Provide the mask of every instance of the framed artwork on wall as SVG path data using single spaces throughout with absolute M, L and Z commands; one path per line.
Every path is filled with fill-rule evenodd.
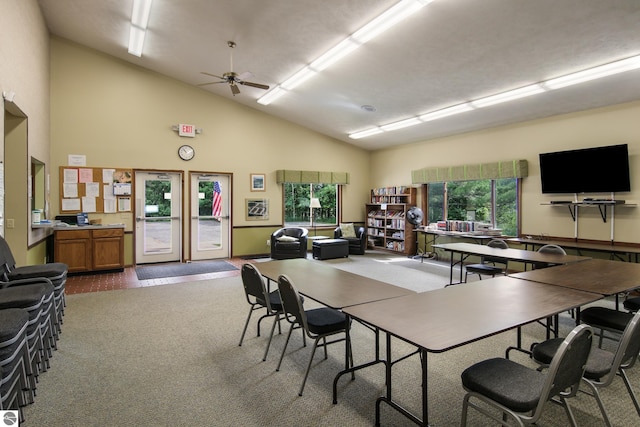
M 251 191 L 265 191 L 266 189 L 266 183 L 265 174 L 250 174 L 250 187 Z
M 246 221 L 257 220 L 268 220 L 268 199 L 252 199 L 245 199 L 246 203 Z

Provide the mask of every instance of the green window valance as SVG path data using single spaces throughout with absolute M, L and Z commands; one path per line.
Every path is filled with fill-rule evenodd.
M 418 169 L 411 172 L 413 184 L 418 184 L 436 182 L 459 181 L 486 179 L 517 178 L 522 178 L 528 176 L 528 165 L 527 160 L 514 160 L 510 161 L 505 161 L 489 163 L 467 165 Z
M 346 172 L 334 172 L 312 171 L 288 170 L 276 170 L 276 181 L 278 184 L 286 182 L 299 183 L 311 183 L 334 184 L 349 184 L 349 174 Z

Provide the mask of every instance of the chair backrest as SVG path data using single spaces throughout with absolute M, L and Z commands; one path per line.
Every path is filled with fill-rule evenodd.
M 501 257 L 492 256 L 485 256 L 481 259 L 483 263 L 498 263 L 507 265 L 509 260 Z M 508 244 L 504 240 L 500 239 L 491 239 L 487 244 L 487 246 L 494 248 L 504 249 L 508 249 Z
M 6 278 L 6 274 L 15 268 L 15 259 L 12 254 L 11 250 L 8 244 L 4 238 L 0 235 L 0 272 L 2 276 Z
M 258 269 L 253 264 L 245 263 L 242 267 L 241 272 L 242 280 L 247 300 L 250 304 L 253 304 L 251 297 L 255 298 L 256 302 L 266 307 L 268 311 L 271 311 L 270 302 L 265 284 L 262 276 Z
M 626 327 L 620 339 L 612 365 L 612 374 L 616 372 L 620 366 L 625 369 L 631 368 L 635 363 L 639 353 L 640 353 L 640 310 L 633 317 Z M 610 375 L 608 381 L 609 383 L 613 379 L 614 375 Z
M 303 327 L 305 331 L 308 331 L 307 321 L 303 306 L 303 301 L 294 286 L 290 278 L 285 275 L 280 275 L 278 279 L 278 288 L 286 316 L 287 320 L 294 324 L 296 323 Z
M 308 229 L 301 227 L 286 227 L 280 229 L 273 233 L 273 236 L 277 237 L 284 236 L 288 236 L 298 238 L 302 238 L 308 236 Z
M 548 244 L 543 246 L 538 249 L 538 252 L 543 253 L 566 255 L 566 251 L 561 247 L 557 245 L 553 244 Z
M 584 372 L 589 354 L 591 349 L 593 337 L 593 331 L 590 326 L 582 324 L 575 327 L 562 343 L 551 361 L 539 403 L 536 412 L 542 409 L 543 403 L 547 401 L 551 398 L 560 394 L 565 397 L 572 397 L 577 393 L 580 382 Z

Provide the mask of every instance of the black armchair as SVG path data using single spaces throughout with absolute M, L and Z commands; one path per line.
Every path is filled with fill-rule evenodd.
M 307 258 L 307 241 L 308 231 L 306 228 L 298 227 L 286 227 L 278 230 L 273 233 L 270 240 L 271 248 L 271 258 L 276 259 Z
M 367 243 L 367 236 L 364 227 L 355 228 L 355 237 L 346 237 L 343 232 L 342 228 L 339 225 L 334 231 L 334 239 L 343 239 L 349 241 L 349 254 L 364 255 Z

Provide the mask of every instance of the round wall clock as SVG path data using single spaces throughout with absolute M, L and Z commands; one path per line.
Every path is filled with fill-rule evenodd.
M 179 157 L 183 160 L 187 161 L 193 159 L 194 155 L 195 157 L 195 152 L 193 148 L 189 145 L 182 145 L 178 150 Z

